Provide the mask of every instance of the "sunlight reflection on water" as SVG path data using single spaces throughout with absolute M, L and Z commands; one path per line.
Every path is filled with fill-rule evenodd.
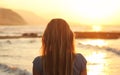
M 106 61 L 105 58 L 106 54 L 104 53 L 98 52 L 100 53 L 93 52 L 93 53 L 85 58 L 87 59 L 89 66 L 87 67 L 88 69 L 88 75 L 106 75 L 104 71 L 105 69 L 105 65 Z M 93 72 L 94 72 L 94 73 L 93 74 Z
M 93 52 L 93 51 L 88 53 L 84 55 L 85 54 L 81 51 L 83 50 L 79 51 L 79 50 L 75 52 L 79 53 L 83 53 L 83 54 L 85 57 L 87 61 L 87 65 L 88 75 L 109 75 L 106 73 L 108 73 L 107 69 L 108 71 L 107 66 L 109 65 L 106 65 L 110 63 L 106 60 L 107 54 L 100 51 L 97 51 Z M 84 49 L 84 51 L 85 51 L 85 50 Z

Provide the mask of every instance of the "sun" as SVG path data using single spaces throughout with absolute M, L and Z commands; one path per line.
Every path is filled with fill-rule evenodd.
M 92 31 L 99 32 L 97 31 L 102 31 L 102 27 L 99 25 L 93 25 L 92 27 Z

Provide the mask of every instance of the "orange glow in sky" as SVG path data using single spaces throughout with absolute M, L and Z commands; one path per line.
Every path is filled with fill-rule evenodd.
M 3 7 L 14 9 L 17 9 L 30 11 L 35 13 L 40 16 L 45 18 L 46 19 L 57 18 L 55 17 L 63 18 L 69 21 L 77 24 L 94 25 L 120 25 L 120 0 L 0 0 L 0 4 L 2 8 Z

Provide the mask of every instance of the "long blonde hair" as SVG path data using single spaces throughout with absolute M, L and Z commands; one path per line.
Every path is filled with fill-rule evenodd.
M 75 54 L 74 53 L 74 35 L 66 21 L 62 19 L 52 19 L 48 24 L 44 32 L 42 39 L 42 44 L 43 54 L 42 58 L 43 62 L 43 71 L 45 75 L 73 75 L 73 63 Z

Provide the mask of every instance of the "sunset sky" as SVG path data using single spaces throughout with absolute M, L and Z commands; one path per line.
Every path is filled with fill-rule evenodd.
M 14 9 L 27 10 L 33 12 L 42 17 L 48 20 L 52 18 L 57 18 L 55 17 L 63 18 L 75 24 L 88 25 L 116 25 L 120 26 L 120 0 L 0 0 L 0 7 L 2 7 Z

